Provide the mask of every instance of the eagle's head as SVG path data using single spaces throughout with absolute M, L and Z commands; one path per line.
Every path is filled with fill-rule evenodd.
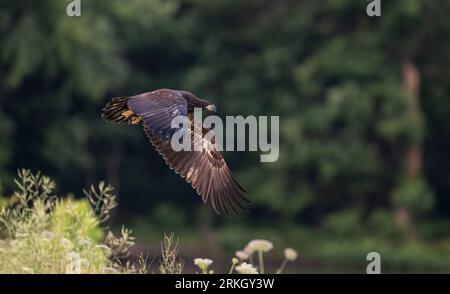
M 179 93 L 185 98 L 187 102 L 188 108 L 191 112 L 195 108 L 202 108 L 206 109 L 210 112 L 216 112 L 217 108 L 214 104 L 209 101 L 200 98 L 191 93 L 186 91 L 178 90 Z

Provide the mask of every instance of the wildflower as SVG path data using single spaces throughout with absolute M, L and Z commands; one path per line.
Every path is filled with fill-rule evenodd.
M 295 261 L 293 260 L 297 259 L 298 255 L 296 251 L 294 249 L 290 248 L 286 248 L 284 251 L 284 255 L 286 259 L 290 261 Z
M 244 252 L 250 256 L 251 255 L 254 253 L 254 248 L 249 246 L 249 244 L 247 244 L 244 249 L 243 252 Z
M 266 252 L 267 252 L 273 249 L 273 243 L 269 241 L 260 239 L 254 239 L 249 242 L 244 250 L 246 252 L 249 254 L 251 254 L 255 252 L 256 251 L 261 252 L 259 251 Z
M 238 260 L 242 260 L 243 261 L 248 259 L 250 255 L 250 254 L 245 251 L 241 250 L 237 251 L 236 251 L 235 255 L 240 259 Z
M 206 258 L 197 258 L 195 259 L 194 260 L 194 264 L 199 267 L 202 271 L 202 273 L 207 273 L 207 269 L 213 262 L 213 260 Z
M 258 274 L 258 273 L 256 269 L 253 265 L 245 263 L 240 264 L 242 265 L 236 266 L 236 271 L 241 274 Z
M 280 267 L 276 272 L 276 274 L 281 274 L 283 271 L 288 261 L 293 261 L 298 258 L 298 254 L 294 249 L 290 248 L 287 248 L 284 250 L 284 254 L 285 258 Z
M 258 252 L 259 264 L 259 266 L 261 274 L 264 274 L 264 270 L 263 253 L 269 251 L 274 248 L 273 247 L 273 243 L 269 241 L 260 239 L 255 239 L 250 241 L 247 245 L 244 250 L 246 252 L 250 255 L 252 255 L 255 251 Z
M 231 267 L 229 271 L 229 275 L 230 274 L 233 272 L 234 268 L 236 265 L 237 264 L 239 263 L 239 259 L 235 257 L 233 257 L 231 261 L 232 261 L 232 263 Z
M 67 249 L 72 249 L 73 247 L 73 245 L 71 241 L 65 238 L 61 238 L 60 242 L 63 247 Z

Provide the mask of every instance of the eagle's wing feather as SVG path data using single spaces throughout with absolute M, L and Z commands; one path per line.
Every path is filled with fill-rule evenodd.
M 168 166 L 187 181 L 196 191 L 202 198 L 204 202 L 210 201 L 215 212 L 218 213 L 223 210 L 228 216 L 232 211 L 237 212 L 241 210 L 245 210 L 245 204 L 251 202 L 242 195 L 246 192 L 237 182 L 234 178 L 223 157 L 219 150 L 218 145 L 213 140 L 208 140 L 204 135 L 211 130 L 203 128 L 202 134 L 196 134 L 192 128 L 188 131 L 192 141 L 191 143 L 192 147 L 197 144 L 205 147 L 200 151 L 175 151 L 172 149 L 170 139 L 164 139 L 154 133 L 152 127 L 148 125 L 144 118 L 144 130 L 153 145 L 158 152 L 164 159 Z M 198 123 L 192 117 L 190 122 Z

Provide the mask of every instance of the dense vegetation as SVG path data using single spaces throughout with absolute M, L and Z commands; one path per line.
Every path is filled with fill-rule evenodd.
M 68 17 L 65 12 L 68 1 L 53 0 L 35 1 L 0 1 L 0 188 L 6 196 L 14 190 L 13 174 L 21 167 L 44 171 L 57 180 L 60 194 L 66 194 L 105 178 L 116 187 L 120 202 L 116 222 L 134 223 L 149 241 L 159 240 L 162 232 L 184 230 L 191 233 L 193 242 L 198 239 L 198 229 L 209 231 L 214 226 L 215 237 L 202 233 L 208 241 L 217 240 L 226 248 L 243 242 L 259 228 L 281 242 L 294 242 L 313 258 L 353 258 L 365 263 L 364 254 L 378 247 L 397 268 L 409 267 L 449 269 L 450 243 L 448 235 L 450 210 L 450 111 L 448 78 L 450 74 L 450 1 L 403 0 L 383 1 L 381 17 L 369 18 L 366 14 L 367 1 L 357 0 L 245 0 L 134 0 L 82 1 L 82 17 Z M 249 214 L 233 219 L 212 217 L 189 186 L 169 171 L 138 128 L 112 127 L 99 118 L 100 109 L 110 97 L 133 94 L 164 87 L 186 89 L 215 102 L 221 115 L 280 115 L 280 159 L 275 163 L 260 163 L 256 153 L 229 152 L 225 156 L 254 203 Z
M 57 197 L 54 193 L 55 183 L 49 178 L 38 173 L 34 175 L 27 170 L 21 170 L 16 181 L 17 189 L 12 199 L 7 203 L 0 206 L 0 273 L 116 273 L 125 272 L 129 273 L 146 271 L 146 265 L 143 261 L 138 266 L 127 263 L 123 266 L 119 258 L 126 256 L 130 248 L 134 243 L 129 230 L 123 228 L 120 237 L 115 237 L 111 231 L 102 230 L 100 224 L 109 218 L 109 212 L 116 205 L 115 197 L 112 193 L 112 187 L 100 183 L 97 189 L 93 187 L 89 191 L 85 191 L 86 199 L 76 200 L 69 198 Z
M 71 197 L 62 197 L 53 194 L 56 185 L 50 178 L 39 173 L 33 174 L 28 170 L 20 170 L 16 180 L 17 190 L 9 201 L 0 204 L 0 273 L 66 273 L 73 274 L 88 273 L 92 274 L 109 273 L 155 273 L 154 264 L 149 259 L 149 255 L 139 254 L 136 262 L 126 261 L 135 242 L 130 230 L 123 227 L 119 236 L 115 236 L 104 224 L 109 218 L 111 210 L 117 205 L 112 187 L 101 181 L 97 187 L 91 186 L 90 190 L 84 190 L 84 199 L 75 200 Z M 253 274 L 264 273 L 264 255 L 274 248 L 273 243 L 266 240 L 256 239 L 251 241 L 231 259 L 229 273 Z M 165 234 L 161 243 L 161 253 L 152 253 L 152 260 L 159 259 L 158 272 L 162 274 L 183 274 L 185 262 L 179 257 L 179 244 L 172 234 Z M 209 258 L 195 258 L 192 263 L 199 268 L 195 272 L 205 274 L 214 273 L 210 266 L 214 262 Z M 284 260 L 276 273 L 282 273 L 287 263 L 297 259 L 298 254 L 293 248 L 285 248 L 284 253 Z

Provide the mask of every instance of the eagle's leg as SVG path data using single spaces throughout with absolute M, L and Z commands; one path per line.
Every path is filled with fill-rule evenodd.
M 129 110 L 127 110 L 121 113 L 121 115 L 127 119 L 134 114 L 133 111 Z
M 131 125 L 135 125 L 140 124 L 141 120 L 141 118 L 132 111 L 130 110 L 128 110 L 121 113 L 121 114 L 124 118 L 128 120 L 128 124 Z
M 135 115 L 133 115 L 129 121 L 129 124 L 133 125 L 137 125 L 141 123 L 141 118 L 139 116 Z

